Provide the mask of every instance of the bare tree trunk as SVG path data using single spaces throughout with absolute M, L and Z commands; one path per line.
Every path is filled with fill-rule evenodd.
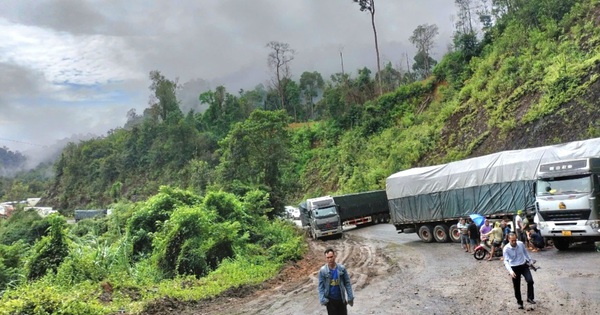
M 374 0 L 371 0 L 371 14 L 372 26 L 374 34 L 375 45 L 377 60 L 377 73 L 379 89 L 379 93 L 380 97 L 383 94 L 382 89 L 381 75 L 380 62 L 380 57 L 378 45 L 378 41 L 376 28 L 375 23 L 375 9 Z
M 344 69 L 343 54 L 341 50 L 339 51 L 340 55 L 341 63 L 341 67 L 342 75 L 344 75 Z
M 409 58 L 407 53 L 405 52 L 407 67 L 407 72 L 410 76 L 410 71 Z

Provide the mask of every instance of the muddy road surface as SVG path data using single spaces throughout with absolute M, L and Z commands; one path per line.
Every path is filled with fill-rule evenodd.
M 155 309 L 147 314 L 209 315 L 226 314 L 326 314 L 325 307 L 319 305 L 317 293 L 317 271 L 325 262 L 323 251 L 328 247 L 334 248 L 338 253 L 337 261 L 347 266 L 355 293 L 354 307 L 348 307 L 349 314 L 559 314 L 600 314 L 600 254 L 591 246 L 580 246 L 560 252 L 552 248 L 530 254 L 540 268 L 537 272 L 532 272 L 535 283 L 535 295 L 537 304 L 532 307 L 526 303 L 526 310 L 518 310 L 510 277 L 501 260 L 477 261 L 456 243 L 422 243 L 415 234 L 397 234 L 390 223 L 357 229 L 348 230 L 341 239 L 318 241 L 308 239 L 310 250 L 306 258 L 285 268 L 277 278 L 257 287 L 237 289 L 213 300 L 194 303 L 176 303 L 172 301 L 157 304 Z M 523 279 L 522 286 L 523 299 L 526 300 L 526 286 Z

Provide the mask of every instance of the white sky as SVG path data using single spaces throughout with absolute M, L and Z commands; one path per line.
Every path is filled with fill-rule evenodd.
M 327 79 L 331 73 L 341 72 L 339 50 L 343 51 L 345 71 L 355 74 L 357 69 L 366 66 L 375 71 L 376 61 L 369 13 L 360 11 L 358 5 L 351 0 L 132 0 L 124 1 L 86 0 L 1 0 L 0 5 L 0 146 L 24 152 L 76 135 L 94 134 L 100 135 L 125 124 L 127 111 L 134 108 L 140 113 L 146 108 L 150 94 L 148 73 L 157 69 L 169 79 L 178 79 L 181 84 L 188 83 L 186 92 L 192 100 L 207 88 L 223 85 L 234 95 L 241 88 L 248 90 L 261 83 L 266 84 L 270 76 L 267 65 L 268 41 L 287 42 L 297 53 L 291 65 L 293 78 L 297 80 L 303 71 L 318 71 Z M 453 0 L 376 0 L 376 24 L 382 61 L 406 67 L 406 53 L 411 61 L 415 50 L 407 39 L 419 24 L 437 24 L 440 30 L 434 57 L 439 60 L 451 40 L 455 10 Z

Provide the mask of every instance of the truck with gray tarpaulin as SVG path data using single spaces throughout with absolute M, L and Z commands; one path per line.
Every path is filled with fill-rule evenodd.
M 425 242 L 459 241 L 459 232 L 456 225 L 460 217 L 467 217 L 471 214 L 478 214 L 491 218 L 512 218 L 517 210 L 524 209 L 527 214 L 536 214 L 540 221 L 540 227 L 554 228 L 553 235 L 546 229 L 541 229 L 543 236 L 567 237 L 568 232 L 562 233 L 565 228 L 556 228 L 562 224 L 576 224 L 588 226 L 588 234 L 598 225 L 598 207 L 594 197 L 600 192 L 591 182 L 598 179 L 598 175 L 588 170 L 585 174 L 590 179 L 590 190 L 595 190 L 593 194 L 579 195 L 572 195 L 572 198 L 586 198 L 588 205 L 576 205 L 585 209 L 579 209 L 577 220 L 561 215 L 556 201 L 556 207 L 545 206 L 536 210 L 536 206 L 547 205 L 542 202 L 549 196 L 536 195 L 536 185 L 538 188 L 544 183 L 536 182 L 540 166 L 546 163 L 556 162 L 587 157 L 600 156 L 600 138 L 555 145 L 518 150 L 505 151 L 445 164 L 408 169 L 394 174 L 386 178 L 386 190 L 389 204 L 391 220 L 398 233 L 416 233 Z

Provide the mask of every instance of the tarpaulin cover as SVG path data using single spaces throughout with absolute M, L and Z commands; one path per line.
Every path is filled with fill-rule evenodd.
M 484 156 L 453 162 L 447 164 L 408 169 L 389 176 L 386 181 L 386 191 L 393 223 L 418 222 L 465 216 L 475 213 L 486 215 L 500 213 L 514 212 L 519 209 L 526 209 L 532 207 L 535 201 L 532 190 L 539 164 L 555 161 L 596 156 L 600 156 L 600 137 L 557 145 L 519 150 L 505 151 Z
M 387 198 L 385 190 L 376 190 L 378 191 L 373 191 L 351 194 L 337 196 L 333 196 L 334 201 L 340 208 L 340 219 L 344 221 L 355 218 L 373 215 L 379 213 L 386 213 L 389 211 Z

